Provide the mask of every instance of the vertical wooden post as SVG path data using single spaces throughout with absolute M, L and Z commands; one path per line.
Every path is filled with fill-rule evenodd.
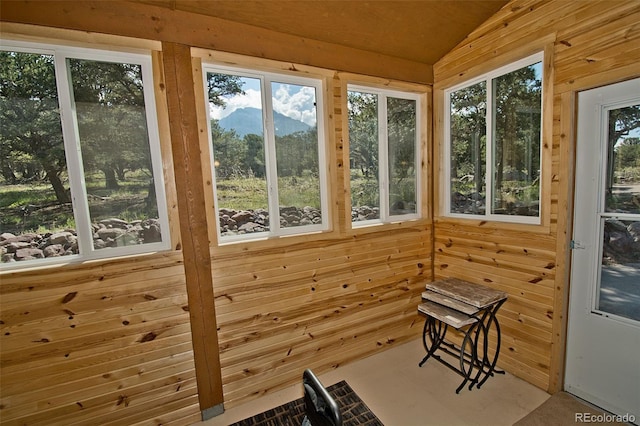
M 199 401 L 203 420 L 219 414 L 223 412 L 223 395 L 213 288 L 202 171 L 200 155 L 196 105 L 197 99 L 194 90 L 190 48 L 186 45 L 163 42 L 163 66 L 165 77 L 168 109 L 170 120 L 170 132 L 175 172 L 177 196 L 179 207 L 180 228 L 188 299 Z

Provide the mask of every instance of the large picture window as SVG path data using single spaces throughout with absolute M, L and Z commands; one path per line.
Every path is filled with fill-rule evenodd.
M 220 242 L 247 240 L 268 236 L 297 234 L 326 230 L 328 226 L 325 149 L 322 98 L 322 81 L 317 79 L 208 66 L 203 69 L 207 96 L 217 217 Z
M 350 175 L 352 218 L 355 227 L 374 223 L 407 220 L 419 217 L 420 195 L 420 185 L 419 174 L 420 166 L 419 133 L 419 96 L 414 94 L 349 85 L 348 92 Z
M 447 214 L 453 216 L 468 217 L 528 223 L 540 223 L 541 134 L 542 112 L 542 54 L 537 54 L 470 82 L 445 91 L 446 127 Z
M 39 260 L 59 261 L 61 257 L 95 258 L 169 249 L 167 216 L 153 90 L 150 55 L 33 44 L 3 42 L 0 51 L 0 245 L 3 264 L 27 261 L 31 264 Z

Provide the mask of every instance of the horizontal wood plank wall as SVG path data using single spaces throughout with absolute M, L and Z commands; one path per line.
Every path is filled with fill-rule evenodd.
M 450 276 L 463 278 L 509 292 L 509 299 L 498 316 L 502 327 L 503 344 L 499 365 L 514 374 L 552 393 L 562 389 L 570 253 L 568 247 L 571 231 L 573 189 L 574 121 L 573 111 L 576 91 L 631 78 L 640 75 L 640 3 L 634 0 L 628 1 L 561 2 L 557 1 L 517 0 L 507 5 L 434 66 L 435 84 L 436 152 L 441 154 L 443 89 L 524 56 L 550 42 L 553 50 L 544 59 L 552 58 L 552 64 L 547 64 L 547 70 L 552 79 L 550 111 L 545 111 L 545 123 L 553 123 L 551 132 L 545 131 L 545 144 L 551 143 L 551 157 L 542 165 L 552 170 L 546 176 L 550 189 L 541 202 L 549 206 L 549 225 L 540 227 L 522 226 L 518 227 L 475 221 L 453 220 L 442 216 L 442 211 L 436 213 L 434 228 L 435 247 L 434 256 L 436 278 Z M 442 204 L 442 175 L 437 171 L 436 202 Z M 436 157 L 440 165 L 444 159 Z
M 280 248 L 229 252 L 212 256 L 218 320 L 220 352 L 226 408 L 300 381 L 304 368 L 312 368 L 318 372 L 326 371 L 402 342 L 417 338 L 422 326 L 416 311 L 425 279 L 431 278 L 430 232 L 423 228 L 404 228 L 355 236 L 349 238 L 320 240 Z
M 117 425 L 151 422 L 158 424 L 190 424 L 200 419 L 182 253 L 176 252 L 108 262 L 93 262 L 88 265 L 76 265 L 2 275 L 0 289 L 0 371 L 2 382 L 0 418 L 3 424 L 56 425 L 88 424 Z

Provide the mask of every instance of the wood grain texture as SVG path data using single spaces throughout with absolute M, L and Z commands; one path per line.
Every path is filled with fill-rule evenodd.
M 49 0 L 23 1 L 13 0 L 0 3 L 2 20 L 12 22 L 109 34 L 174 43 L 241 54 L 261 58 L 265 58 L 363 74 L 423 83 L 433 83 L 433 72 L 430 64 L 375 52 L 288 34 L 284 31 L 275 31 L 255 26 L 185 11 L 128 1 L 86 1 L 71 3 L 67 1 Z
M 500 365 L 514 374 L 552 393 L 562 389 L 562 383 L 566 334 L 566 312 L 570 265 L 569 241 L 571 236 L 575 150 L 574 113 L 576 91 L 639 76 L 640 46 L 640 3 L 633 1 L 562 2 L 539 0 L 515 0 L 470 34 L 467 39 L 434 66 L 435 110 L 443 107 L 443 89 L 534 52 L 544 50 L 546 78 L 544 112 L 542 205 L 548 207 L 548 219 L 543 218 L 543 226 L 518 226 L 470 220 L 449 219 L 442 215 L 442 171 L 437 169 L 435 199 L 439 208 L 434 221 L 434 265 L 436 278 L 455 276 L 509 292 L 509 298 L 499 313 L 505 350 L 500 354 Z M 442 163 L 443 118 L 435 113 L 436 157 Z
M 196 99 L 192 69 L 190 47 L 171 43 L 163 43 L 163 66 L 167 87 L 167 99 L 169 115 L 174 118 L 170 127 L 171 138 L 176 177 L 177 199 L 181 207 L 179 211 L 182 245 L 185 261 L 185 277 L 191 322 L 200 406 L 202 411 L 223 404 L 223 399 L 218 342 L 216 328 L 216 315 L 213 296 L 213 286 L 210 266 L 208 228 L 200 154 L 198 124 L 196 112 Z
M 0 289 L 0 369 L 2 388 L 0 399 L 2 424 L 130 424 L 137 421 L 192 423 L 199 419 L 199 413 L 187 299 L 185 291 L 184 270 L 181 253 L 167 253 L 120 260 L 105 261 L 2 274 Z
M 483 284 L 510 294 L 499 314 L 503 337 L 499 366 L 552 393 L 562 387 L 573 185 L 575 91 L 640 76 L 640 5 L 636 0 L 575 2 L 515 0 L 471 34 L 435 67 L 433 115 L 433 157 L 423 162 L 433 186 L 433 224 L 428 216 L 420 221 L 351 230 L 349 215 L 348 155 L 344 76 L 333 69 L 412 80 L 430 75 L 423 67 L 315 44 L 287 44 L 293 38 L 253 31 L 255 37 L 266 36 L 265 42 L 255 46 L 233 35 L 239 27 L 216 26 L 210 35 L 199 20 L 170 22 L 178 13 L 164 10 L 160 20 L 154 22 L 146 6 L 129 4 L 123 9 L 104 2 L 83 2 L 68 10 L 61 1 L 35 11 L 24 2 L 3 2 L 13 20 L 91 31 L 74 33 L 73 44 L 84 41 L 106 43 L 126 45 L 123 35 L 154 39 L 136 46 L 144 49 L 164 41 L 162 56 L 154 56 L 154 65 L 166 64 L 155 76 L 163 82 L 168 108 L 158 110 L 170 120 L 161 126 L 164 138 L 162 156 L 173 155 L 165 164 L 165 178 L 176 180 L 174 188 L 168 188 L 169 207 L 181 224 L 172 223 L 175 252 L 6 273 L 0 277 L 0 373 L 2 378 L 1 415 L 3 424 L 191 424 L 199 420 L 202 401 L 217 393 L 202 383 L 202 371 L 219 376 L 225 404 L 230 407 L 298 382 L 304 367 L 323 372 L 421 335 L 422 319 L 416 312 L 425 281 L 452 276 Z M 326 72 L 330 127 L 332 230 L 327 233 L 223 246 L 209 245 L 208 236 L 215 235 L 215 222 L 210 220 L 213 203 L 201 153 L 208 144 L 202 143 L 193 62 L 189 45 L 208 49 L 226 45 L 229 51 L 280 59 L 283 70 L 294 62 L 331 68 Z M 551 98 L 545 104 L 545 140 L 543 201 L 550 210 L 543 226 L 509 225 L 446 218 L 441 213 L 442 88 L 539 50 L 545 50 Z M 35 35 L 66 39 L 69 32 L 40 27 Z M 214 365 L 219 354 L 219 368 L 209 371 L 195 366 Z M 106 8 L 111 10 L 98 20 L 94 14 Z M 384 78 L 374 81 L 386 87 L 391 82 Z M 429 129 L 423 135 L 429 154 Z M 183 253 L 190 264 L 184 271 Z
M 301 373 L 307 367 L 322 372 L 389 347 L 418 337 L 422 327 L 416 312 L 425 281 L 430 279 L 430 232 L 420 227 L 407 228 L 373 233 L 346 238 L 331 238 L 300 245 L 291 251 L 289 247 L 224 251 L 224 246 L 216 250 L 212 258 L 220 343 L 220 352 L 226 406 L 230 407 L 299 381 Z

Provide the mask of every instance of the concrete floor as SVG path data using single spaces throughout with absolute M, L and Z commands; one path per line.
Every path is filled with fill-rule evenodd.
M 462 378 L 435 360 L 430 360 L 422 367 L 417 367 L 424 354 L 422 342 L 418 339 L 356 362 L 344 366 L 324 374 L 320 374 L 319 378 L 325 387 L 344 379 L 384 424 L 388 426 L 415 426 L 438 425 L 447 426 L 486 425 L 490 426 L 511 425 L 550 398 L 546 392 L 508 373 L 491 378 L 478 390 L 468 391 L 466 387 L 456 396 L 455 391 Z M 221 415 L 197 425 L 201 426 L 225 426 L 295 399 L 302 397 L 302 385 L 299 384 L 226 411 Z

